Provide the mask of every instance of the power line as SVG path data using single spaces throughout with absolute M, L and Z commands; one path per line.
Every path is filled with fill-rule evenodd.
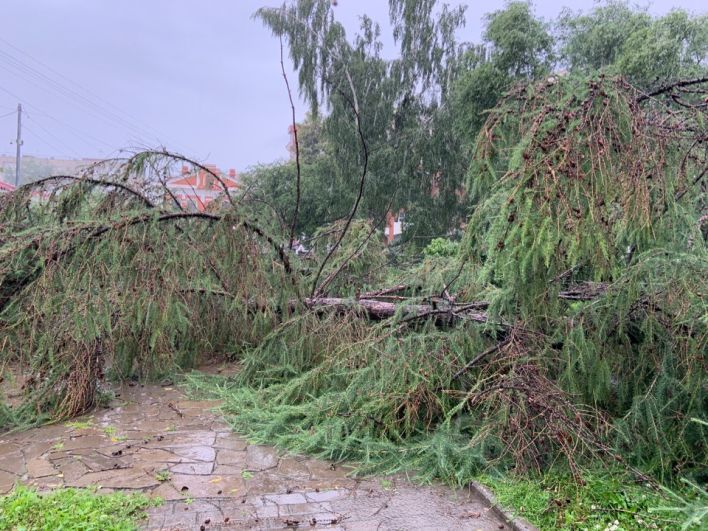
M 0 37 L 0 41 L 14 50 L 27 57 L 50 72 L 78 88 L 102 103 L 128 118 L 146 131 L 150 131 L 157 136 L 164 136 L 160 131 L 149 125 L 144 124 L 141 121 L 117 106 L 86 88 L 81 86 L 75 81 L 23 50 L 4 39 Z
M 63 150 L 55 144 L 38 133 L 25 125 L 24 130 L 32 136 L 55 151 L 57 155 L 62 154 Z
M 110 111 L 90 100 L 78 92 L 53 79 L 37 69 L 8 53 L 4 51 L 0 50 L 0 60 L 2 60 L 11 67 L 17 70 L 24 79 L 34 84 L 38 81 L 43 85 L 35 85 L 43 89 L 51 89 L 68 99 L 79 105 L 83 106 L 95 115 L 105 120 L 129 129 L 144 135 L 147 134 L 145 130 L 132 124 Z M 152 136 L 151 133 L 146 136 Z
M 107 123 L 130 131 L 147 145 L 146 139 L 153 139 L 161 144 L 160 137 L 165 138 L 159 131 L 152 127 L 133 123 L 135 119 L 127 113 L 116 106 L 82 87 L 74 81 L 53 69 L 0 37 L 1 42 L 29 58 L 34 62 L 77 87 L 85 93 L 90 94 L 97 100 L 105 103 L 106 105 L 99 104 L 87 97 L 83 94 L 49 76 L 43 72 L 5 51 L 0 50 L 0 59 L 4 61 L 6 70 L 8 65 L 18 71 L 23 79 L 45 90 L 51 89 L 74 103 L 83 107 L 83 109 Z M 109 106 L 117 111 L 117 113 L 105 107 Z M 119 114 L 130 117 L 129 121 Z M 173 144 L 176 148 L 181 149 L 177 144 Z
M 117 128 L 129 131 L 134 135 L 141 137 L 147 136 L 145 133 L 130 125 L 113 118 L 108 114 L 102 113 L 100 109 L 96 110 L 90 101 L 82 102 L 80 96 L 74 96 L 71 92 L 59 87 L 52 86 L 48 87 L 43 84 L 45 82 L 42 78 L 31 73 L 29 75 L 16 65 L 7 66 L 0 63 L 1 68 L 13 74 L 21 76 L 27 82 L 42 90 L 46 90 L 53 89 L 55 92 L 81 108 L 85 112 L 102 121 L 107 124 Z M 0 49 L 0 61 L 3 53 Z
M 0 114 L 0 119 L 3 118 L 16 114 L 16 111 L 11 111 L 5 114 L 1 115 Z
M 27 104 L 34 109 L 36 113 L 46 117 L 68 129 L 74 136 L 92 145 L 92 147 L 97 148 L 95 143 L 102 144 L 112 151 L 116 151 L 116 147 L 99 138 L 88 133 L 83 132 L 70 124 L 59 119 L 39 109 L 35 105 Z M 100 151 L 103 149 L 99 147 L 98 150 Z
M 43 115 L 70 130 L 74 135 L 85 143 L 91 145 L 92 149 L 96 149 L 100 152 L 104 150 L 102 148 L 98 148 L 94 141 L 107 146 L 112 152 L 116 151 L 115 147 L 108 143 L 87 133 L 84 133 L 71 125 L 55 117 L 44 111 L 35 105 L 30 103 L 25 99 L 20 97 L 16 94 L 4 87 L 0 85 L 0 90 L 6 93 L 31 108 L 36 112 Z
M 41 129 L 45 133 L 50 137 L 57 141 L 58 143 L 70 152 L 74 154 L 76 157 L 81 158 L 81 155 L 68 145 L 60 138 L 48 129 L 32 118 L 29 114 L 25 112 L 25 116 L 35 125 Z M 27 127 L 25 124 L 25 128 Z

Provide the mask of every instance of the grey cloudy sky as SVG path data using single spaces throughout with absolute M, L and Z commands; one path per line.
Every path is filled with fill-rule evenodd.
M 251 15 L 262 5 L 280 5 L 277 0 L 0 0 L 0 154 L 13 154 L 16 120 L 12 112 L 20 100 L 25 108 L 24 153 L 34 155 L 75 158 L 116 155 L 119 149 L 160 144 L 198 159 L 241 171 L 254 164 L 285 158 L 290 110 L 279 66 L 279 43 Z M 381 23 L 386 33 L 388 11 L 387 0 L 339 0 L 335 12 L 351 34 L 356 29 L 358 17 L 364 13 Z M 467 4 L 467 26 L 460 36 L 462 40 L 479 41 L 484 13 L 503 7 L 505 1 L 463 2 L 452 0 L 448 4 Z M 593 6 L 593 0 L 536 0 L 536 13 L 547 19 L 555 18 L 563 5 L 583 10 Z M 677 6 L 695 12 L 706 12 L 705 0 L 657 0 L 650 4 L 651 13 L 662 14 Z M 304 115 L 305 105 L 298 103 L 298 117 Z

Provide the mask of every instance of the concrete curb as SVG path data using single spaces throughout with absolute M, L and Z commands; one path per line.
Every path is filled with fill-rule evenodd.
M 518 517 L 515 517 L 504 509 L 499 503 L 494 495 L 489 489 L 478 482 L 472 481 L 468 486 L 479 496 L 489 504 L 492 510 L 496 514 L 507 523 L 508 526 L 514 531 L 539 531 L 537 528 L 522 518 Z

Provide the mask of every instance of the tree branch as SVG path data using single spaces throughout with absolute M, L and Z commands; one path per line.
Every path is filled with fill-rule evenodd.
M 282 74 L 286 86 L 292 113 L 292 124 L 295 147 L 296 171 L 296 202 L 290 232 L 288 249 L 292 250 L 295 237 L 295 233 L 298 221 L 301 198 L 301 171 L 299 145 L 296 117 L 296 113 L 291 90 L 284 66 L 283 51 L 283 43 L 282 34 L 279 35 L 280 43 L 280 62 Z
M 683 80 L 675 82 L 669 84 L 659 88 L 651 92 L 640 95 L 636 100 L 637 104 L 648 99 L 671 91 L 676 88 L 684 87 L 708 82 L 708 77 L 699 78 L 688 80 Z

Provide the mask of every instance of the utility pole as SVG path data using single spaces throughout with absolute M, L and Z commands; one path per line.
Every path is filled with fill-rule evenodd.
M 22 144 L 21 131 L 21 127 L 22 107 L 21 103 L 18 103 L 17 110 L 17 127 L 16 150 L 16 167 L 15 186 L 19 187 L 20 183 L 21 165 L 21 148 Z

